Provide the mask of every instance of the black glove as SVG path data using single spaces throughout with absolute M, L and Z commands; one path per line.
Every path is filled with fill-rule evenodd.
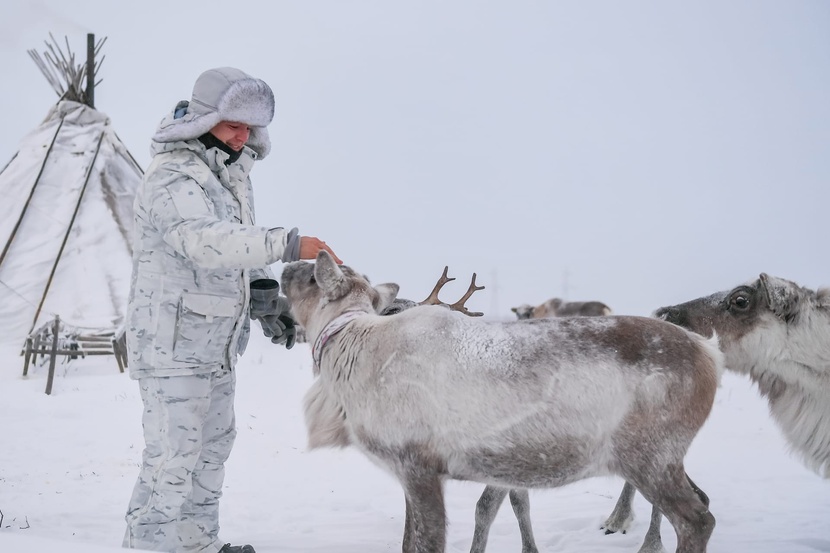
M 296 322 L 288 312 L 282 314 L 277 318 L 276 323 L 282 327 L 282 334 L 271 337 L 271 342 L 275 344 L 285 343 L 286 349 L 291 349 L 295 343 L 296 337 Z
M 250 317 L 260 322 L 265 336 L 271 338 L 271 342 L 276 344 L 285 343 L 286 349 L 291 349 L 295 343 L 296 335 L 296 324 L 290 313 L 290 304 L 285 296 L 279 296 L 279 283 L 272 279 L 259 279 L 251 282 L 251 300 Z

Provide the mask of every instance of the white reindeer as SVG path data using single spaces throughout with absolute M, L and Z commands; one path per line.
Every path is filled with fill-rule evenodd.
M 657 309 L 656 316 L 706 336 L 717 334 L 728 370 L 748 375 L 767 399 L 772 417 L 780 427 L 789 445 L 810 469 L 825 478 L 830 478 L 830 289 L 824 288 L 814 291 L 787 280 L 762 273 L 758 279 L 725 292 L 718 293 L 678 305 Z
M 297 319 L 307 330 L 317 376 L 304 401 L 310 448 L 353 445 L 398 478 L 405 492 L 406 514 L 402 549 L 403 553 L 439 553 L 445 551 L 446 533 L 443 481 L 448 478 L 481 482 L 504 488 L 553 488 L 590 477 L 614 474 L 627 479 L 670 520 L 677 534 L 677 553 L 703 553 L 716 521 L 687 479 L 682 463 L 689 446 L 708 416 L 713 403 L 721 367 L 720 353 L 712 342 L 661 320 L 639 317 L 545 319 L 522 322 L 489 322 L 466 317 L 437 306 L 417 306 L 390 318 L 375 314 L 396 297 L 398 286 L 390 283 L 373 288 L 364 277 L 347 267 L 338 267 L 326 252 L 319 253 L 315 264 L 297 262 L 286 265 L 280 280 Z

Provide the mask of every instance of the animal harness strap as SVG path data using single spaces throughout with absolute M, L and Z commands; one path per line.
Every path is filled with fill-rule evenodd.
M 359 317 L 368 314 L 364 311 L 346 311 L 327 324 L 318 336 L 312 348 L 313 359 L 315 367 L 319 370 L 322 354 L 322 350 L 329 339 L 345 327 L 351 321 Z

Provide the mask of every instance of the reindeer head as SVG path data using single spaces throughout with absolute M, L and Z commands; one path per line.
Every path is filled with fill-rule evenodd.
M 722 336 L 726 335 L 738 338 L 756 326 L 760 319 L 771 314 L 787 322 L 791 322 L 798 314 L 800 304 L 813 294 L 792 282 L 762 273 L 758 279 L 745 285 L 741 285 L 727 292 L 721 292 L 673 306 L 661 308 L 654 312 L 655 316 L 703 335 L 710 336 L 715 332 Z
M 511 308 L 511 311 L 516 315 L 518 320 L 523 320 L 532 318 L 534 309 L 534 306 L 527 304 L 523 304 L 516 307 Z
M 292 312 L 300 325 L 308 331 L 310 340 L 314 338 L 327 323 L 342 313 L 348 311 L 378 312 L 393 302 L 398 292 L 399 286 L 393 283 L 381 284 L 373 288 L 367 279 L 347 266 L 338 266 L 327 252 L 320 250 L 314 264 L 302 261 L 291 263 L 284 268 L 281 278 L 282 288 L 292 307 Z

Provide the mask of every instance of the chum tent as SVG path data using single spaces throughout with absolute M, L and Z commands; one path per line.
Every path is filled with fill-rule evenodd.
M 93 81 L 83 86 L 84 77 L 97 73 L 97 66 L 74 65 L 74 57 L 49 46 L 45 62 L 36 54 L 30 53 L 61 98 L 48 112 L 42 123 L 23 138 L 19 150 L 0 172 L 0 334 L 0 345 L 23 346 L 29 337 L 59 317 L 65 334 L 115 332 L 123 327 L 131 268 L 132 202 L 144 172 L 117 135 L 108 116 L 93 107 Z

